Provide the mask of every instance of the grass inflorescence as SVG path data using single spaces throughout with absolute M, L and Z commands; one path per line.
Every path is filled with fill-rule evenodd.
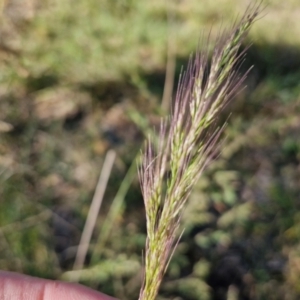
M 186 70 L 180 78 L 174 102 L 172 113 L 169 119 L 162 121 L 158 138 L 149 137 L 143 157 L 139 174 L 146 212 L 147 224 L 147 240 L 146 244 L 144 281 L 140 294 L 140 300 L 152 300 L 156 298 L 160 284 L 165 273 L 171 256 L 178 238 L 177 232 L 183 208 L 190 194 L 193 187 L 210 161 L 217 155 L 224 126 L 217 126 L 216 121 L 222 110 L 228 103 L 245 78 L 246 74 L 239 76 L 237 69 L 243 55 L 238 52 L 245 36 L 253 24 L 259 12 L 260 4 L 248 8 L 239 22 L 233 28 L 229 34 L 222 34 L 218 39 L 210 61 L 208 57 L 208 51 L 197 52 L 195 56 L 191 57 Z

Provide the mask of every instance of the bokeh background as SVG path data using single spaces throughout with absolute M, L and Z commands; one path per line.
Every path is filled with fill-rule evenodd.
M 46 278 L 72 280 L 80 275 L 80 282 L 122 299 L 137 299 L 141 282 L 143 252 L 146 235 L 144 209 L 137 176 L 137 157 L 143 144 L 144 136 L 158 124 L 160 117 L 167 114 L 173 88 L 176 84 L 181 68 L 185 66 L 191 52 L 195 52 L 201 36 L 211 35 L 212 43 L 218 33 L 242 15 L 250 1 L 238 0 L 150 0 L 1 0 L 0 54 L 0 269 L 20 272 Z M 226 140 L 221 154 L 210 166 L 196 186 L 184 213 L 182 223 L 183 235 L 169 267 L 158 299 L 216 300 L 299 299 L 300 295 L 300 31 L 300 0 L 264 0 L 264 9 L 244 45 L 252 44 L 242 70 L 254 65 L 245 83 L 246 87 L 238 94 L 221 119 L 227 119 L 228 113 L 232 112 L 226 131 Z M 74 269 L 74 262 L 83 229 L 107 151 L 116 154 L 111 172 L 104 170 L 109 179 L 82 271 Z

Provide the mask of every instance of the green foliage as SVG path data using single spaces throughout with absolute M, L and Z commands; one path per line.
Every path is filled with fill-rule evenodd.
M 187 61 L 189 53 L 195 51 L 199 38 L 211 30 L 211 41 L 215 41 L 218 31 L 232 22 L 245 8 L 245 2 L 238 0 L 208 1 L 202 6 L 198 0 L 172 1 L 166 6 L 164 1 L 117 0 L 39 1 L 18 1 L 18 13 L 13 14 L 4 8 L 1 22 L 0 61 L 0 268 L 48 278 L 60 278 L 71 279 L 74 274 L 72 268 L 81 232 L 97 181 L 105 152 L 110 148 L 117 150 L 117 158 L 104 199 L 84 269 L 80 271 L 83 283 L 123 299 L 136 299 L 141 285 L 144 243 L 146 238 L 145 215 L 136 174 L 127 175 L 145 135 L 158 127 L 158 120 L 162 113 L 159 103 L 163 89 L 168 36 L 172 36 L 175 56 L 177 61 L 176 75 Z M 298 2 L 270 0 L 262 19 L 254 24 L 250 37 L 249 65 L 255 66 L 246 83 L 248 87 L 237 95 L 237 101 L 227 109 L 233 112 L 225 132 L 227 137 L 221 153 L 196 184 L 182 216 L 183 235 L 174 254 L 158 295 L 161 299 L 299 299 L 299 229 L 300 225 L 299 210 L 299 123 L 299 15 Z M 220 121 L 228 119 L 221 114 Z M 204 41 L 198 45 L 203 50 Z

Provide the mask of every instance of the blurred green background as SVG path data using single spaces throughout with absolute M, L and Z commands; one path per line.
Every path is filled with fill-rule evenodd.
M 14 271 L 52 279 L 74 280 L 74 276 L 80 272 L 80 282 L 122 299 L 137 299 L 141 283 L 143 250 L 146 236 L 143 203 L 138 182 L 136 158 L 142 146 L 145 134 L 158 124 L 160 116 L 165 115 L 172 89 L 176 84 L 181 68 L 185 66 L 191 52 L 195 52 L 201 36 L 207 36 L 210 30 L 212 42 L 221 29 L 231 25 L 245 10 L 250 1 L 238 0 L 177 0 L 171 1 L 147 0 L 1 0 L 0 52 L 0 269 Z M 245 45 L 252 44 L 242 69 L 255 65 L 245 82 L 246 86 L 237 96 L 224 114 L 224 120 L 232 112 L 226 132 L 227 136 L 222 153 L 204 174 L 195 188 L 182 219 L 184 233 L 172 260 L 160 291 L 159 299 L 196 299 L 211 300 L 282 299 L 291 300 L 300 298 L 300 103 L 300 6 L 298 0 L 265 1 L 261 18 L 252 29 Z M 73 269 L 77 248 L 107 150 L 115 150 L 116 156 L 82 272 Z

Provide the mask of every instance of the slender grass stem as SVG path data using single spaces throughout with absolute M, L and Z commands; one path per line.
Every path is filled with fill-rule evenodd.
M 104 194 L 107 184 L 112 168 L 116 155 L 115 151 L 111 150 L 107 153 L 104 163 L 97 185 L 96 189 L 89 211 L 84 228 L 82 233 L 75 260 L 73 269 L 76 270 L 82 269 L 86 256 L 92 235 L 96 222 L 102 202 Z M 76 278 L 76 281 L 79 281 L 79 278 Z

